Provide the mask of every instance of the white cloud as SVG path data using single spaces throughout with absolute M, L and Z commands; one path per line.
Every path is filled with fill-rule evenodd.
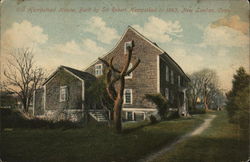
M 203 42 L 199 45 L 204 46 L 215 46 L 234 47 L 241 47 L 248 46 L 249 44 L 249 40 L 248 36 L 237 30 L 235 30 L 226 26 L 223 26 L 213 27 L 210 25 L 205 29 L 203 37 Z
M 83 39 L 81 43 L 77 43 L 76 41 L 72 40 L 63 44 L 57 44 L 52 47 L 52 51 L 53 50 L 60 54 L 61 53 L 65 54 L 78 55 L 84 55 L 88 57 L 88 56 L 102 54 L 105 52 L 105 49 L 97 45 L 96 42 L 90 39 Z
M 181 66 L 184 71 L 188 73 L 192 73 L 193 72 L 198 70 L 196 69 L 199 69 L 203 67 L 204 62 L 204 58 L 199 54 L 192 53 L 192 55 L 186 53 L 188 52 L 184 49 L 186 48 L 174 48 L 170 55 L 173 59 Z
M 117 33 L 116 29 L 108 27 L 106 23 L 101 17 L 95 16 L 91 18 L 86 22 L 87 26 L 85 26 L 84 31 L 87 32 L 94 34 L 96 36 L 97 40 L 103 43 L 109 44 L 114 40 L 119 38 L 118 34 Z
M 53 45 L 45 49 L 36 52 L 36 59 L 39 64 L 47 69 L 48 69 L 52 70 L 61 65 L 63 65 L 79 69 L 81 70 L 88 65 L 93 61 L 100 56 L 101 56 L 107 51 L 102 47 L 98 46 L 98 44 L 94 41 L 90 39 L 84 39 L 80 41 L 72 40 L 64 43 Z
M 83 54 L 83 52 L 78 44 L 73 40 L 68 42 L 67 42 L 64 44 L 58 44 L 54 46 L 56 47 L 54 47 L 56 51 L 68 54 L 72 54 L 75 55 L 73 54 L 79 55 Z
M 154 16 L 150 16 L 149 18 L 148 16 L 148 21 L 145 23 L 143 27 L 142 27 L 138 25 L 134 25 L 132 26 L 147 37 L 155 41 L 163 43 L 172 41 L 173 37 L 181 37 L 180 33 L 183 31 L 183 30 L 179 22 L 180 21 L 165 21 L 159 18 Z
M 2 47 L 9 49 L 16 48 L 28 48 L 26 47 L 32 48 L 36 47 L 38 44 L 42 44 L 46 42 L 48 39 L 48 35 L 47 35 L 43 33 L 43 29 L 39 26 L 35 26 L 33 25 L 28 21 L 25 20 L 20 23 L 16 23 L 16 22 L 12 24 L 11 28 L 7 29 L 3 34 L 2 39 Z
M 84 39 L 82 42 L 84 48 L 86 52 L 96 54 L 103 54 L 105 51 L 105 49 L 97 45 L 96 42 L 90 39 Z

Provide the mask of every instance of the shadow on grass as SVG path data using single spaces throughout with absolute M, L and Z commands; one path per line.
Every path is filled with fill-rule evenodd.
M 149 122 L 145 123 L 136 123 L 133 125 L 131 126 L 133 127 L 128 127 L 123 129 L 122 133 L 124 134 L 128 134 L 133 132 L 136 131 L 137 131 L 144 128 L 144 127 L 157 124 L 158 123 L 152 124 Z

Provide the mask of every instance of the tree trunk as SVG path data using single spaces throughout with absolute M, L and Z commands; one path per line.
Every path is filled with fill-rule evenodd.
M 117 132 L 120 133 L 122 129 L 121 116 L 121 112 L 123 100 L 121 97 L 122 96 L 118 96 L 114 104 L 114 119 L 115 127 Z
M 123 101 L 123 97 L 125 82 L 124 76 L 122 76 L 120 80 L 120 87 L 119 92 L 114 104 L 114 119 L 116 130 L 119 134 L 121 132 L 122 128 L 121 117 L 121 113 Z
M 204 87 L 204 102 L 205 110 L 207 113 L 208 109 L 207 96 L 207 84 L 205 84 Z
M 204 100 L 205 110 L 207 113 L 208 109 L 207 98 L 208 97 L 204 96 Z
M 23 110 L 26 114 L 28 111 L 27 100 L 25 99 L 22 100 L 23 108 Z

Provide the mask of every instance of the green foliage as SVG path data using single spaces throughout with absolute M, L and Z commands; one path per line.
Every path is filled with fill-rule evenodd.
M 7 107 L 14 108 L 17 104 L 17 100 L 13 95 L 12 93 L 8 92 L 0 92 L 0 107 Z
M 169 106 L 168 102 L 166 98 L 160 94 L 145 94 L 146 99 L 152 102 L 156 105 L 158 110 L 158 114 L 160 115 L 161 119 L 165 119 L 165 115 L 168 110 Z
M 228 114 L 230 123 L 231 122 L 236 123 L 240 125 L 241 127 L 246 128 L 246 123 L 249 123 L 249 105 L 250 107 L 249 100 L 249 91 L 250 75 L 246 73 L 245 69 L 242 67 L 240 67 L 234 76 L 233 81 L 233 85 L 232 90 L 227 93 L 227 103 L 226 107 Z
M 86 105 L 88 108 L 92 108 L 95 107 L 100 109 L 101 108 L 104 106 L 111 110 L 113 109 L 114 102 L 110 99 L 106 90 L 106 85 L 105 76 L 103 75 L 94 81 L 86 90 Z
M 232 117 L 232 121 L 235 123 L 239 124 L 239 126 L 243 129 L 249 129 L 249 125 L 250 107 L 250 86 L 249 86 L 240 91 L 235 95 L 234 101 L 237 105 L 237 111 L 235 111 L 233 116 Z
M 1 129 L 8 128 L 28 128 L 32 129 L 45 128 L 53 129 L 58 128 L 76 128 L 81 126 L 83 124 L 75 123 L 74 123 L 70 121 L 59 121 L 55 122 L 42 119 L 35 118 L 33 119 L 28 119 L 23 116 L 21 112 L 16 110 L 10 109 L 2 109 L 1 107 L 0 111 Z

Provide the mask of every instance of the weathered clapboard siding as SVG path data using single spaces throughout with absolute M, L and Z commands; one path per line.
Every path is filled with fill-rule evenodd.
M 126 56 L 124 54 L 124 43 L 130 41 L 134 41 L 133 55 L 132 59 L 132 63 L 135 62 L 135 58 L 139 58 L 141 62 L 137 68 L 133 72 L 131 79 L 126 79 L 125 88 L 132 89 L 133 100 L 132 104 L 124 104 L 122 109 L 127 112 L 140 113 L 144 112 L 146 116 L 150 112 L 155 111 L 156 106 L 150 102 L 145 99 L 145 94 L 153 94 L 160 93 L 166 97 L 165 90 L 167 87 L 171 93 L 169 99 L 171 106 L 176 108 L 182 106 L 184 98 L 183 97 L 184 94 L 183 89 L 185 89 L 189 80 L 189 79 L 177 63 L 163 50 L 159 48 L 157 44 L 152 42 L 146 38 L 134 29 L 129 26 L 127 30 L 124 34 L 120 40 L 112 50 L 102 57 L 105 60 L 109 61 L 114 56 L 114 66 L 118 68 L 121 67 L 124 62 Z M 166 81 L 166 66 L 170 67 L 169 68 L 169 76 L 171 69 L 174 73 L 174 84 L 171 84 L 170 81 Z M 95 65 L 102 64 L 99 60 L 97 60 L 88 67 L 85 71 L 95 75 Z M 180 76 L 181 86 L 178 85 L 178 76 Z M 127 116 L 125 112 L 123 112 L 123 116 Z M 103 65 L 104 69 L 103 72 L 105 72 L 105 65 Z M 133 118 L 135 117 L 135 114 L 132 114 Z
M 81 81 L 62 69 L 58 71 L 54 78 L 49 81 L 46 85 L 46 101 L 45 110 L 51 110 L 70 109 L 82 109 L 82 99 L 81 95 L 82 91 L 82 85 Z M 60 102 L 60 86 L 67 86 L 68 94 L 68 98 L 66 101 L 62 102 Z

